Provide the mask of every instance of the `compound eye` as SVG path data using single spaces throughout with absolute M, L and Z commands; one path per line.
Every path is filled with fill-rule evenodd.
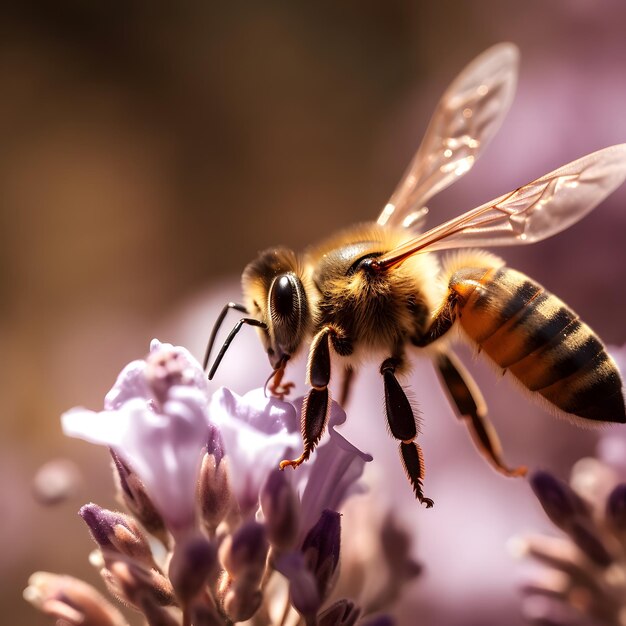
M 290 317 L 294 312 L 294 306 L 296 298 L 296 291 L 297 287 L 295 283 L 295 277 L 289 274 L 283 274 L 275 279 L 271 289 L 270 302 L 270 308 L 273 314 L 283 318 Z

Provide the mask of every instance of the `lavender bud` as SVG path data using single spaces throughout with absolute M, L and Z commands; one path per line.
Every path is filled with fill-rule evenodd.
M 354 626 L 361 612 L 360 608 L 355 605 L 350 599 L 342 599 L 332 605 L 321 613 L 318 618 L 317 626 Z
M 225 455 L 223 440 L 219 428 L 214 424 L 209 424 L 207 436 L 207 446 L 206 453 L 216 458 L 216 465 L 220 464 Z
M 210 580 L 215 581 L 219 572 L 216 548 L 205 538 L 199 534 L 188 538 L 177 544 L 169 566 L 169 578 L 182 605 L 187 605 L 202 589 Z
M 303 616 L 313 618 L 316 614 L 322 603 L 318 589 L 317 580 L 307 566 L 303 555 L 298 552 L 289 552 L 284 554 L 279 555 L 275 563 L 275 568 L 289 580 L 289 589 L 290 601 L 294 608 Z
M 158 605 L 150 595 L 146 595 L 138 598 L 138 602 L 141 610 L 144 616 L 148 626 L 180 626 L 179 620 L 174 617 L 167 609 Z
M 263 593 L 258 589 L 252 589 L 246 585 L 239 585 L 236 580 L 225 594 L 223 604 L 224 611 L 230 620 L 234 622 L 240 622 L 248 620 L 253 617 L 260 607 L 263 600 Z
M 59 623 L 68 624 L 72 626 L 127 626 L 127 622 L 115 607 L 90 585 L 78 579 L 68 576 L 63 576 L 45 572 L 36 572 L 29 579 L 29 585 L 24 591 L 24 598 L 44 613 L 57 619 Z
M 569 525 L 573 519 L 579 516 L 588 516 L 588 507 L 570 486 L 559 480 L 547 472 L 535 472 L 530 479 L 531 486 L 550 520 L 558 527 L 563 529 Z
M 249 521 L 244 524 L 232 535 L 224 540 L 220 549 L 221 560 L 228 573 L 235 579 L 244 577 L 253 585 L 253 581 L 260 582 L 265 569 L 267 556 L 269 548 L 264 526 L 254 521 Z
M 223 453 L 223 446 L 218 428 L 213 425 L 209 425 L 207 451 L 203 458 L 200 472 L 198 488 L 202 520 L 210 535 L 214 534 L 217 527 L 229 510 L 232 494 L 228 472 L 228 465 Z
M 191 619 L 191 623 L 195 626 L 223 626 L 224 622 L 222 618 L 215 607 L 215 606 L 202 602 L 198 602 L 190 607 Z
M 596 564 L 603 568 L 608 567 L 613 562 L 613 558 L 596 532 L 589 523 L 583 523 L 576 521 L 566 530 L 578 548 L 590 559 Z
M 138 477 L 122 459 L 111 449 L 110 451 L 113 462 L 113 471 L 118 493 L 117 498 L 120 503 L 127 507 L 134 517 L 138 519 L 145 529 L 167 545 L 167 533 L 164 522 L 148 495 L 142 482 Z
M 151 601 L 160 606 L 167 606 L 174 605 L 176 601 L 173 588 L 169 580 L 159 572 L 153 569 L 147 569 L 137 562 L 123 555 L 109 552 L 103 552 L 105 566 L 100 573 L 110 592 L 121 601 L 130 605 L 140 610 L 143 603 L 147 602 L 146 597 L 150 597 Z
M 156 567 L 152 555 L 150 547 L 147 540 L 132 517 L 124 514 L 104 509 L 95 504 L 91 503 L 80 508 L 79 514 L 87 524 L 94 540 L 102 549 L 120 553 L 137 560 L 151 567 Z
M 296 494 L 284 472 L 276 469 L 269 474 L 260 492 L 260 502 L 265 520 L 265 525 L 270 543 L 275 547 L 281 550 L 286 550 L 292 547 L 295 543 L 299 527 L 299 501 Z
M 310 530 L 303 541 L 302 550 L 307 565 L 316 578 L 320 597 L 323 601 L 333 588 L 337 576 L 340 552 L 340 517 L 339 513 L 327 509 L 323 511 L 318 521 Z
M 626 531 L 626 484 L 622 483 L 615 487 L 607 499 L 606 512 L 607 519 L 616 530 L 621 531 Z

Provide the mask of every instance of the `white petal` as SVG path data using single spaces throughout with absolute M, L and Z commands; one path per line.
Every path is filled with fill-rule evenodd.
M 80 407 L 76 407 L 64 413 L 61 417 L 63 431 L 65 435 L 85 440 L 92 443 L 116 447 L 121 443 L 126 426 L 126 416 L 116 411 L 109 411 L 95 412 Z
M 229 421 L 234 418 L 249 425 L 260 432 L 267 434 L 275 434 L 283 431 L 294 432 L 299 432 L 298 417 L 292 404 L 273 397 L 267 397 L 263 388 L 252 390 L 241 397 L 227 388 L 222 387 L 212 395 L 210 409 L 211 421 L 219 425 L 224 421 Z
M 292 457 L 303 446 L 299 432 L 293 432 L 289 427 L 295 419 L 295 411 L 291 404 L 272 398 L 266 398 L 262 390 L 256 390 L 241 397 L 227 389 L 222 388 L 213 395 L 209 409 L 211 420 L 218 426 L 224 443 L 225 453 L 229 460 L 232 486 L 242 510 L 247 510 L 257 505 L 259 492 L 270 471 L 276 468 L 281 460 Z
M 114 385 L 105 397 L 104 405 L 105 409 L 110 410 L 118 409 L 126 402 L 132 399 L 141 398 L 147 403 L 152 397 L 145 378 L 146 361 L 142 360 L 135 360 L 128 364 L 119 374 Z

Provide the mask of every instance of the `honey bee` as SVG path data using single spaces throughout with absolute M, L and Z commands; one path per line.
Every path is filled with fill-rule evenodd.
M 441 97 L 421 145 L 377 222 L 356 225 L 299 255 L 284 247 L 268 248 L 244 269 L 242 280 L 244 304 L 228 303 L 218 318 L 205 355 L 205 369 L 220 325 L 230 308 L 246 313 L 229 334 L 208 375 L 211 379 L 232 340 L 244 323 L 256 327 L 273 369 L 270 390 L 280 396 L 288 392 L 292 384 L 282 382 L 287 362 L 308 345 L 307 383 L 310 387 L 301 412 L 302 453 L 297 459 L 281 461 L 280 468 L 297 467 L 311 455 L 326 427 L 330 405 L 331 362 L 343 369 L 342 403 L 347 397 L 353 373 L 363 359 L 377 359 L 383 381 L 386 416 L 390 432 L 399 443 L 400 457 L 417 499 L 429 508 L 434 502 L 423 493 L 424 459 L 417 440 L 419 422 L 397 376 L 407 373 L 407 348 L 430 355 L 457 416 L 466 423 L 477 447 L 495 469 L 507 476 L 523 476 L 526 467 L 508 467 L 479 389 L 450 347 L 451 329 L 455 329 L 548 410 L 580 424 L 626 422 L 621 374 L 598 336 L 556 296 L 480 247 L 529 244 L 556 234 L 582 218 L 626 179 L 626 144 L 609 147 L 583 157 L 420 235 L 427 212 L 425 204 L 431 197 L 468 172 L 500 124 L 512 100 L 517 78 L 518 50 L 511 44 L 498 44 L 482 54 L 463 70 Z M 456 248 L 472 248 L 441 261 L 432 253 Z

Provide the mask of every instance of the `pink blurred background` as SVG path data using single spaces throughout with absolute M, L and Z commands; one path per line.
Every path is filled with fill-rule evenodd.
M 75 510 L 87 500 L 114 507 L 106 452 L 62 438 L 58 415 L 78 403 L 96 409 L 124 363 L 145 353 L 152 336 L 188 345 L 200 358 L 218 306 L 238 293 L 238 273 L 257 251 L 278 242 L 300 249 L 340 227 L 377 216 L 416 148 L 439 95 L 464 64 L 495 42 L 512 41 L 521 48 L 522 62 L 517 97 L 500 133 L 470 175 L 431 203 L 431 225 L 507 191 L 585 153 L 626 140 L 626 7 L 620 0 L 502 1 L 416 3 L 407 0 L 324 2 L 308 7 L 293 3 L 116 2 L 88 3 L 66 0 L 55 4 L 32 2 L 0 8 L 0 220 L 1 288 L 0 335 L 5 355 L 0 382 L 5 407 L 0 425 L 1 520 L 0 600 L 5 623 L 49 623 L 20 598 L 29 573 L 38 569 L 66 572 L 98 582 L 85 560 L 92 543 Z M 429 512 L 412 503 L 392 442 L 385 439 L 382 419 L 359 415 L 347 425 L 348 436 L 375 455 L 390 504 L 416 533 L 416 551 L 427 570 L 403 603 L 399 622 L 437 626 L 522 624 L 515 587 L 518 567 L 507 555 L 503 542 L 513 533 L 547 526 L 524 481 L 506 481 L 486 467 L 452 417 L 428 365 L 418 365 L 410 386 L 425 415 L 424 446 L 428 464 L 427 492 L 438 504 Z M 624 186 L 583 222 L 554 239 L 534 246 L 501 251 L 509 262 L 556 292 L 611 344 L 624 344 L 626 190 Z M 495 380 L 480 362 L 474 367 L 512 462 L 548 467 L 565 478 L 572 461 L 593 450 L 595 435 L 552 420 Z M 74 458 L 85 474 L 79 495 L 59 507 L 46 509 L 32 498 L 31 481 L 39 465 L 56 456 Z M 219 382 L 241 391 L 262 384 L 267 373 L 264 356 L 251 333 L 239 340 Z M 361 380 L 350 415 L 382 402 L 369 388 L 380 383 L 372 372 Z M 236 354 L 247 355 L 244 375 Z

